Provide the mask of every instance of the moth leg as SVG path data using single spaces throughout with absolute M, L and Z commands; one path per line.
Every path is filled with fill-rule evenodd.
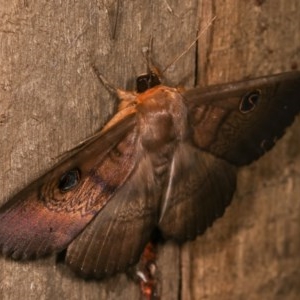
M 153 51 L 152 52 L 153 44 L 153 37 L 151 34 L 149 41 L 148 47 L 145 47 L 142 52 L 144 57 L 146 61 L 147 67 L 147 73 L 150 74 L 155 74 L 161 81 L 162 73 L 158 67 L 153 61 L 152 55 Z
M 143 299 L 148 300 L 160 299 L 159 294 L 159 283 L 158 272 L 156 263 L 157 257 L 157 244 L 155 241 L 151 241 L 146 245 L 138 263 L 138 264 L 129 270 L 130 275 L 134 277 L 135 281 L 137 281 L 140 287 L 141 292 L 143 296 Z

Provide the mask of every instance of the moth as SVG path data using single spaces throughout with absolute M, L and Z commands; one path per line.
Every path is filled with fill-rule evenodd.
M 28 259 L 37 258 L 66 249 L 65 262 L 76 272 L 85 277 L 101 278 L 125 270 L 136 263 L 154 230 L 158 230 L 164 239 L 172 239 L 180 243 L 194 238 L 205 231 L 217 218 L 221 217 L 232 198 L 236 184 L 236 168 L 252 162 L 271 149 L 300 111 L 300 73 L 296 71 L 249 80 L 182 91 L 178 89 L 162 85 L 158 76 L 152 72 L 137 78 L 137 91 L 116 90 L 120 102 L 117 112 L 102 130 L 81 146 L 76 153 L 64 160 L 43 176 L 17 194 L 0 209 L 0 249 L 4 255 L 17 259 Z

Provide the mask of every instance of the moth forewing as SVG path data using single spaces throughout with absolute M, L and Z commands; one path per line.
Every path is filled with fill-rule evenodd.
M 124 182 L 133 169 L 135 162 L 134 156 L 135 152 L 131 150 L 131 145 L 136 142 L 135 120 L 134 115 L 129 115 L 104 133 L 100 134 L 78 152 L 55 167 L 42 177 L 17 194 L 0 209 L 0 246 L 4 254 L 19 259 L 25 259 L 43 256 L 50 253 L 63 250 L 91 220 L 100 209 L 104 207 L 106 203 L 115 192 Z M 128 147 L 121 153 L 118 149 L 118 157 L 114 155 L 121 143 L 126 143 Z

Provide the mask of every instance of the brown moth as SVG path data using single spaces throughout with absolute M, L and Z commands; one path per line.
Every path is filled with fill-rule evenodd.
M 195 88 L 181 93 L 178 89 L 161 85 L 159 78 L 152 73 L 138 78 L 137 92 L 116 89 L 120 101 L 118 111 L 103 129 L 81 147 L 78 152 L 63 161 L 42 177 L 17 194 L 0 209 L 0 246 L 2 253 L 15 259 L 31 259 L 67 249 L 65 259 L 72 269 L 83 276 L 101 278 L 124 270 L 137 262 L 153 231 L 158 229 L 164 238 L 182 242 L 193 239 L 211 226 L 215 219 L 222 216 L 234 193 L 236 182 L 236 167 L 251 163 L 271 148 L 293 121 L 300 109 L 300 72 L 291 72 L 256 79 L 202 88 Z

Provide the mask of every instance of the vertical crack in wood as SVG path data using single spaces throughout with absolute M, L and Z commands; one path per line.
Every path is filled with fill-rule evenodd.
M 183 290 L 182 286 L 183 282 L 182 283 L 183 279 L 183 268 L 182 257 L 181 253 L 182 251 L 182 247 L 179 247 L 178 255 L 179 263 L 179 268 L 178 285 L 178 294 L 177 296 L 178 300 L 182 300 L 182 290 Z
M 214 22 L 211 27 L 211 29 L 209 29 L 208 36 L 208 40 L 206 44 L 207 46 L 207 48 L 205 52 L 206 53 L 205 58 L 205 62 L 203 62 L 204 66 L 203 71 L 204 69 L 204 73 L 202 78 L 205 78 L 204 82 L 203 80 L 201 81 L 205 83 L 205 85 L 207 85 L 209 81 L 208 78 L 208 71 L 210 64 L 210 54 L 212 53 L 214 36 Z M 216 16 L 216 5 L 215 1 L 212 1 L 211 4 L 211 14 L 212 16 Z

